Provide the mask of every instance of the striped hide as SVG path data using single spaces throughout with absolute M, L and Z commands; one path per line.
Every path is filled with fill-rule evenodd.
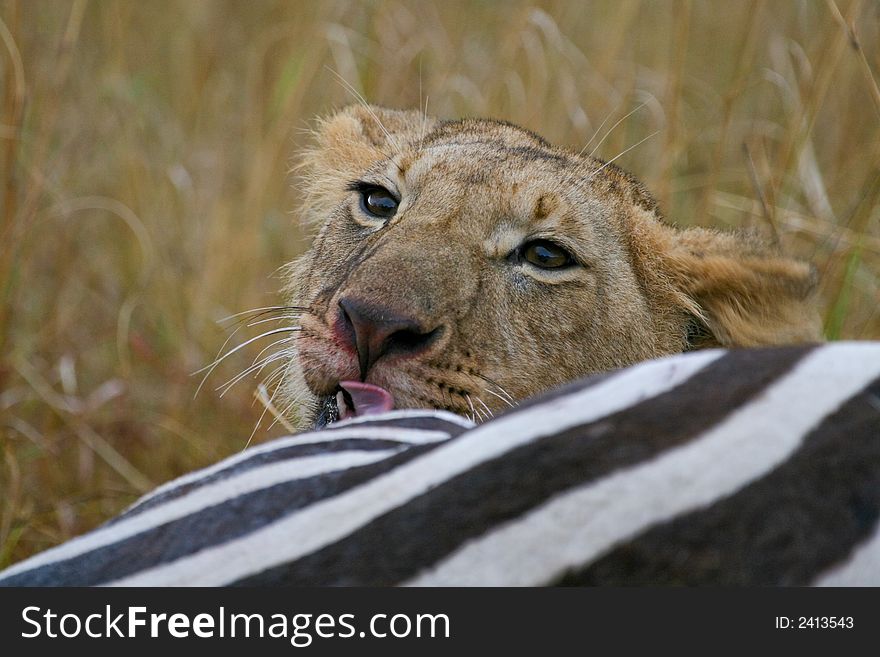
M 499 585 L 880 585 L 880 343 L 835 343 L 822 346 L 730 351 L 700 351 L 653 361 L 570 384 L 478 426 L 445 412 L 401 411 L 339 423 L 320 431 L 275 440 L 163 485 L 100 528 L 0 572 L 2 585 Z

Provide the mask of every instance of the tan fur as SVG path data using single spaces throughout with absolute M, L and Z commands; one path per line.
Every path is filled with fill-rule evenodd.
M 295 415 L 306 424 L 314 419 L 315 400 L 332 393 L 339 380 L 359 378 L 356 354 L 333 333 L 341 298 L 357 298 L 414 318 L 426 329 L 441 327 L 440 338 L 418 357 L 382 357 L 370 371 L 366 381 L 392 390 L 398 407 L 434 407 L 483 418 L 521 399 L 579 377 L 663 355 L 706 346 L 751 346 L 819 340 L 818 316 L 814 307 L 815 272 L 809 265 L 784 257 L 754 238 L 700 229 L 679 230 L 664 223 L 651 196 L 634 178 L 617 167 L 552 146 L 530 132 L 508 124 L 485 120 L 442 122 L 419 113 L 353 105 L 320 122 L 316 144 L 302 159 L 306 215 L 321 228 L 310 250 L 290 267 L 290 304 L 306 308 L 284 389 L 300 409 Z M 549 272 L 507 259 L 526 239 L 549 238 L 570 250 L 584 266 Z M 401 206 L 387 225 L 378 225 L 360 210 L 360 194 L 345 188 L 360 179 L 398 192 Z

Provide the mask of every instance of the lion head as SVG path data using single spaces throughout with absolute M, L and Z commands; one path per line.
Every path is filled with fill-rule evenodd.
M 302 163 L 305 213 L 319 228 L 311 248 L 288 268 L 287 296 L 299 313 L 299 330 L 292 342 L 283 388 L 300 424 L 312 424 L 394 408 L 429 407 L 483 419 L 538 392 L 577 378 L 659 356 L 710 346 L 749 346 L 812 341 L 821 337 L 813 301 L 816 277 L 812 266 L 783 256 L 754 237 L 696 228 L 681 230 L 664 223 L 654 199 L 634 177 L 614 165 L 553 146 L 534 133 L 504 122 L 479 119 L 442 121 L 414 112 L 353 105 L 322 121 Z

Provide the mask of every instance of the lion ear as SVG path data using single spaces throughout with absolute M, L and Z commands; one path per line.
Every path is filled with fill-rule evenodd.
M 716 346 L 752 346 L 811 342 L 821 340 L 821 328 L 815 301 L 818 274 L 811 265 L 779 254 L 752 235 L 728 234 L 697 228 L 682 231 L 668 230 L 664 260 L 674 286 L 689 306 L 693 319 L 688 331 L 688 338 L 692 348 Z
M 294 169 L 302 177 L 306 215 L 318 221 L 326 219 L 326 212 L 341 200 L 349 183 L 358 179 L 375 163 L 399 153 L 406 145 L 418 140 L 436 125 L 437 120 L 418 111 L 401 111 L 366 105 L 351 105 L 340 110 L 330 116 L 320 120 L 314 134 L 314 145 L 304 151 Z
M 423 137 L 438 121 L 417 110 L 398 110 L 362 104 L 346 106 L 324 122 L 325 137 L 348 142 L 355 141 L 378 150 L 387 155 L 392 155 L 406 145 Z

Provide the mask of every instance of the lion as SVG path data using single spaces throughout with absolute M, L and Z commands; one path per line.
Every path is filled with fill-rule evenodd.
M 665 222 L 654 198 L 636 178 L 614 164 L 552 145 L 531 131 L 503 121 L 487 119 L 440 120 L 420 113 L 356 104 L 319 121 L 315 143 L 302 157 L 304 217 L 320 227 L 309 250 L 287 267 L 286 296 L 300 323 L 285 356 L 288 360 L 282 385 L 286 411 L 299 426 L 323 426 L 337 420 L 395 409 L 438 408 L 481 421 L 536 394 L 582 377 L 689 350 L 813 342 L 821 339 L 816 300 L 817 275 L 813 265 L 787 257 L 755 236 L 698 228 L 681 229 Z

